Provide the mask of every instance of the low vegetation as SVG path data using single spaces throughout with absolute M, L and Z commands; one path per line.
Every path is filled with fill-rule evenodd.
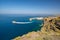
M 46 17 L 45 19 L 44 17 L 44 22 L 43 26 L 40 31 L 35 32 L 33 31 L 34 32 L 29 32 L 29 33 L 22 36 L 21 37 L 19 36 L 13 39 L 14 40 L 60 40 L 60 17 Z

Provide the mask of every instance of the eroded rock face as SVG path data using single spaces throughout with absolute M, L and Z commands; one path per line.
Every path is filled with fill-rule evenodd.
M 47 31 L 50 32 L 48 31 L 60 32 L 60 18 L 58 17 L 48 17 L 50 18 L 45 18 L 44 20 L 44 24 L 42 29 L 40 30 L 47 32 Z
M 18 37 L 12 40 L 60 40 L 60 17 L 47 17 L 49 18 L 44 18 L 44 24 L 42 28 L 41 27 L 41 31 L 33 32 L 31 32 L 27 34 L 20 37 Z

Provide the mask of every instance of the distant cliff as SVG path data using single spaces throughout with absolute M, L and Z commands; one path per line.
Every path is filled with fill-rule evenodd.
M 60 17 L 46 17 L 45 19 L 44 17 L 44 22 L 43 26 L 40 31 L 35 32 L 33 31 L 34 32 L 29 32 L 29 33 L 22 36 L 21 37 L 19 36 L 13 39 L 14 40 L 60 40 Z

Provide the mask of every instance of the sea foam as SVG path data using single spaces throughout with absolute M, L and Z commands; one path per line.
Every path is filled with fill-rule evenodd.
M 31 21 L 36 19 L 37 20 L 43 20 L 43 17 L 36 17 L 28 19 Z
M 20 22 L 12 21 L 12 23 L 19 24 L 24 24 L 33 23 L 31 22 Z

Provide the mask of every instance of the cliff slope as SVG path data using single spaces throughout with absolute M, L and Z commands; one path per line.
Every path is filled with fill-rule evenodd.
M 19 36 L 13 39 L 14 40 L 60 40 L 60 17 L 48 17 L 44 18 L 44 24 L 40 31 L 35 32 L 33 31 L 34 32 L 29 32 L 29 33 L 22 36 L 21 37 Z

